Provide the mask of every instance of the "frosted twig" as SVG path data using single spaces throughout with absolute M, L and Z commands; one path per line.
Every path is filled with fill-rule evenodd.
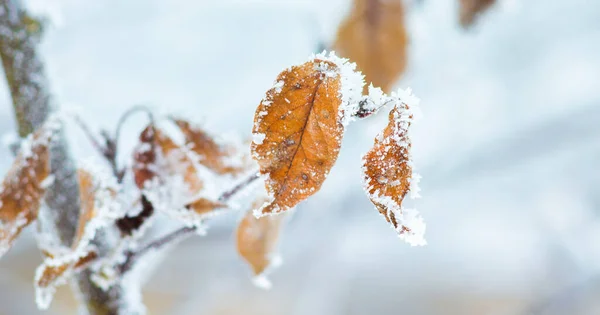
M 156 240 L 148 244 L 142 248 L 135 252 L 130 251 L 126 255 L 126 259 L 124 263 L 119 266 L 119 273 L 124 274 L 131 270 L 136 262 L 140 259 L 139 258 L 150 252 L 154 250 L 158 250 L 165 246 L 177 241 L 182 240 L 196 231 L 197 227 L 194 226 L 190 227 L 184 227 L 176 230 L 168 234 L 163 236 Z
M 190 235 L 197 231 L 197 226 L 186 226 L 180 228 L 153 241 L 152 241 L 137 251 L 133 252 L 133 251 L 126 253 L 126 259 L 124 263 L 120 265 L 118 269 L 120 274 L 123 275 L 132 269 L 137 261 L 144 255 L 153 250 L 158 250 Z M 247 187 L 256 180 L 260 178 L 260 172 L 255 172 L 243 181 L 230 189 L 222 193 L 218 199 L 219 201 L 226 202 Z
M 259 178 L 260 178 L 260 173 L 256 172 L 240 183 L 229 190 L 222 193 L 218 199 L 218 200 L 222 202 L 226 202 L 228 201 L 234 196 L 253 182 Z
M 119 120 L 117 124 L 116 130 L 114 138 L 115 142 L 115 144 L 117 144 L 120 137 L 121 131 L 122 128 L 127 119 L 129 119 L 131 115 L 136 113 L 139 112 L 145 112 L 148 116 L 149 119 L 151 123 L 154 123 L 154 116 L 151 110 L 145 106 L 141 105 L 138 105 L 131 108 L 122 115 Z

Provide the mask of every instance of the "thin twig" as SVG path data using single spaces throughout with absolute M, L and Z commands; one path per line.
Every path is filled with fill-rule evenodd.
M 218 201 L 222 202 L 226 202 L 228 201 L 234 196 L 249 185 L 260 177 L 260 173 L 256 172 L 240 183 L 229 190 L 222 193 L 218 199 Z
M 154 116 L 151 110 L 145 106 L 141 105 L 138 105 L 131 108 L 122 115 L 119 120 L 117 124 L 115 135 L 114 134 L 115 145 L 117 145 L 120 138 L 121 130 L 123 126 L 127 119 L 129 119 L 131 115 L 136 113 L 139 112 L 145 112 L 148 116 L 149 119 L 151 123 L 154 123 Z
M 186 226 L 178 229 L 149 243 L 136 252 L 128 252 L 126 255 L 127 257 L 125 261 L 118 269 L 121 275 L 126 273 L 131 270 L 137 261 L 144 255 L 152 250 L 159 250 L 165 246 L 169 245 L 173 242 L 192 234 L 196 232 L 197 228 L 196 226 L 190 227 Z M 224 202 L 228 201 L 233 197 L 260 177 L 260 173 L 256 172 L 232 188 L 222 193 L 218 199 L 219 201 Z
M 98 150 L 102 155 L 105 155 L 106 150 L 105 149 L 96 138 L 88 126 L 78 115 L 74 115 L 73 118 L 76 124 L 79 126 L 90 141 L 94 148 Z
M 196 231 L 197 227 L 194 226 L 190 227 L 185 227 L 181 228 L 163 236 L 156 240 L 148 244 L 135 252 L 128 252 L 126 260 L 119 268 L 120 274 L 124 274 L 130 270 L 139 259 L 142 256 L 154 250 L 158 250 L 165 246 L 173 243 L 173 242 L 182 240 Z

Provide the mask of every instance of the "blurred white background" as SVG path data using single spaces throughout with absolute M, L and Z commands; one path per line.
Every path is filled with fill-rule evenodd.
M 600 111 L 600 2 L 588 0 L 501 0 L 468 32 L 457 26 L 457 0 L 407 1 L 407 25 L 410 36 L 409 67 L 397 87 L 410 87 L 421 99 L 422 118 L 415 127 L 414 147 L 423 198 L 412 202 L 428 222 L 428 246 L 411 248 L 400 240 L 361 191 L 360 156 L 371 146 L 374 136 L 386 123 L 386 114 L 350 125 L 338 163 L 319 193 L 299 206 L 296 215 L 284 231 L 281 247 L 284 264 L 272 274 L 273 288 L 266 292 L 251 285 L 249 268 L 236 256 L 232 233 L 238 214 L 230 214 L 216 221 L 206 237 L 193 237 L 172 250 L 148 281 L 144 291 L 150 314 L 230 314 L 357 315 L 361 314 L 450 315 L 600 314 Z M 285 67 L 305 61 L 323 42 L 330 43 L 350 6 L 350 1 L 218 0 L 190 1 L 133 0 L 125 1 L 27 0 L 28 7 L 52 20 L 43 41 L 42 51 L 55 100 L 63 109 L 76 111 L 95 128 L 113 128 L 119 115 L 134 104 L 145 104 L 161 112 L 181 113 L 217 132 L 249 137 L 255 108 L 279 72 Z M 34 301 L 33 272 L 41 260 L 30 230 L 0 262 L 0 315 L 38 314 Z M 5 83 L 0 89 L 0 134 L 14 133 L 13 111 Z M 74 314 L 74 301 L 67 289 L 62 289 L 47 314 Z M 82 158 L 96 154 L 77 129 L 71 131 L 74 152 Z M 0 175 L 5 173 L 13 158 L 6 147 L 0 147 Z M 121 146 L 126 152 L 133 144 L 142 121 L 129 131 Z

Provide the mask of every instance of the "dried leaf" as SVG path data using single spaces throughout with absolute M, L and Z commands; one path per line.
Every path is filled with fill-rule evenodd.
M 210 213 L 217 209 L 224 208 L 228 207 L 227 206 L 226 204 L 216 201 L 212 201 L 208 199 L 204 198 L 201 198 L 189 204 L 187 207 L 192 210 L 196 213 L 200 215 L 205 215 Z
M 43 250 L 44 262 L 38 268 L 36 272 L 36 292 L 40 308 L 47 308 L 51 301 L 56 287 L 66 282 L 69 277 L 83 269 L 99 257 L 98 253 L 91 243 L 97 231 L 112 224 L 121 216 L 120 205 L 116 200 L 117 189 L 116 182 L 109 182 L 107 178 L 101 178 L 84 169 L 78 169 L 79 178 L 80 206 L 79 220 L 74 241 L 70 249 L 58 248 L 53 253 L 47 249 Z
M 59 258 L 50 258 L 45 260 L 43 264 L 38 267 L 35 278 L 36 302 L 40 309 L 47 309 L 52 301 L 57 286 L 65 284 L 72 275 L 86 268 L 89 264 L 97 259 L 98 255 L 96 251 L 93 250 L 85 252 L 74 252 L 67 256 L 63 256 Z
M 422 238 L 426 227 L 416 210 L 402 208 L 402 203 L 408 192 L 412 191 L 415 198 L 418 191 L 417 184 L 418 178 L 413 172 L 410 152 L 411 142 L 408 136 L 408 130 L 412 122 L 413 115 L 409 106 L 404 103 L 399 103 L 390 112 L 388 126 L 376 137 L 374 145 L 363 157 L 363 173 L 367 194 L 378 210 L 395 229 L 402 238 L 413 245 L 423 245 L 427 242 Z
M 36 278 L 36 282 L 38 287 L 45 288 L 55 284 L 57 280 L 61 278 L 67 271 L 74 270 L 79 270 L 87 266 L 98 257 L 97 252 L 93 251 L 89 251 L 85 255 L 81 257 L 77 257 L 74 261 L 67 261 L 59 263 L 55 265 L 50 263 L 44 266 L 41 270 L 40 276 Z M 56 259 L 51 259 L 48 261 L 56 261 Z
M 145 195 L 142 195 L 140 199 L 141 207 L 142 207 L 140 212 L 133 216 L 125 216 L 117 220 L 116 224 L 119 229 L 121 233 L 122 237 L 131 236 L 143 226 L 149 219 L 154 213 L 154 208 L 151 202 L 147 199 Z
M 184 181 L 187 185 L 192 195 L 196 194 L 202 190 L 203 184 L 197 172 L 194 162 L 182 147 L 178 145 L 169 137 L 159 129 L 155 129 L 155 136 L 156 142 L 161 151 L 162 155 L 166 161 L 167 172 L 171 175 L 176 174 L 182 176 Z
M 140 142 L 134 150 L 133 158 L 134 162 L 132 167 L 133 169 L 134 179 L 138 188 L 143 189 L 146 182 L 151 180 L 156 177 L 156 169 L 155 164 L 157 159 L 155 145 L 155 127 L 151 124 L 142 131 L 139 138 Z
M 50 172 L 48 142 L 50 136 L 45 128 L 41 128 L 30 139 L 31 143 L 24 144 L 21 150 L 12 165 L 0 187 L 0 257 L 10 248 L 13 242 L 23 229 L 37 218 L 38 212 L 45 189 L 43 181 L 47 178 Z
M 280 229 L 284 216 L 266 216 L 257 218 L 253 215 L 253 211 L 248 211 L 238 226 L 236 233 L 237 250 L 239 254 L 250 266 L 256 276 L 263 274 L 267 268 L 277 263 L 278 257 L 275 252 L 279 236 Z M 254 209 L 264 203 L 264 199 L 259 202 L 254 204 Z
M 192 151 L 198 155 L 199 159 L 199 163 L 219 174 L 229 174 L 236 175 L 246 170 L 248 166 L 241 163 L 244 159 L 237 151 L 235 147 L 217 142 L 213 137 L 203 130 L 182 119 L 172 119 L 180 129 L 184 135 L 186 140 L 186 144 L 190 145 Z
M 258 162 L 261 174 L 267 175 L 265 184 L 271 200 L 258 211 L 264 214 L 281 212 L 293 207 L 303 200 L 318 191 L 338 156 L 344 129 L 340 116 L 340 107 L 343 102 L 340 98 L 341 80 L 340 70 L 334 62 L 315 59 L 298 66 L 294 66 L 282 72 L 278 77 L 275 86 L 267 92 L 266 96 L 257 108 L 254 121 L 252 151 L 253 158 Z
M 80 196 L 80 204 L 81 202 L 78 226 L 73 244 L 76 245 L 80 243 L 84 239 L 86 224 L 92 220 L 96 215 L 95 201 L 96 199 L 95 193 L 96 189 L 92 175 L 88 172 L 80 168 L 78 171 Z
M 491 7 L 497 0 L 460 0 L 460 11 L 459 16 L 460 24 L 465 28 L 472 26 L 479 15 L 480 15 Z
M 405 70 L 407 61 L 407 48 L 408 36 L 404 24 L 404 11 L 402 0 L 355 0 L 354 5 L 349 17 L 343 22 L 338 31 L 334 47 L 339 54 L 355 62 L 366 77 L 366 82 L 382 88 L 385 92 L 389 92 L 394 83 Z

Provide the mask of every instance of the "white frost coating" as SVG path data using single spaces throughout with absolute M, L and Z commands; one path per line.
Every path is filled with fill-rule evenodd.
M 401 215 L 396 217 L 400 225 L 411 230 L 407 231 L 400 232 L 400 238 L 408 243 L 412 246 L 423 246 L 427 244 L 427 242 L 424 237 L 426 229 L 426 225 L 423 219 L 418 211 L 414 209 L 404 208 Z
M 263 144 L 263 142 L 266 136 L 264 133 L 254 133 L 252 134 L 253 142 L 254 143 L 258 145 Z
M 46 189 L 50 187 L 54 182 L 55 180 L 55 176 L 52 174 L 51 174 L 45 178 L 40 184 L 40 186 L 42 189 Z
M 284 85 L 284 81 L 281 80 L 276 82 L 275 83 L 273 87 L 273 88 L 277 94 L 281 93 L 282 89 Z
M 77 252 L 70 252 L 69 254 L 62 256 L 58 256 L 54 258 L 46 258 L 42 264 L 36 270 L 34 281 L 35 284 L 36 304 L 40 310 L 46 310 L 50 305 L 57 287 L 67 283 L 67 280 L 71 278 L 75 272 L 74 265 L 82 258 L 89 254 L 89 251 L 81 251 Z M 66 270 L 52 282 L 47 285 L 49 286 L 42 287 L 38 285 L 45 271 L 52 268 L 66 266 Z M 90 250 L 95 250 L 94 248 L 90 248 Z
M 339 108 L 338 115 L 341 123 L 345 126 L 355 119 L 354 115 L 358 112 L 360 102 L 362 98 L 362 92 L 365 84 L 364 77 L 361 72 L 356 70 L 356 64 L 348 61 L 348 59 L 337 57 L 333 51 L 329 52 L 323 51 L 322 53 L 312 56 L 311 60 L 316 58 L 334 63 L 337 67 L 340 75 L 341 83 L 339 94 L 342 102 Z M 332 73 L 325 72 L 328 77 Z
M 261 275 L 255 276 L 252 280 L 252 281 L 255 286 L 264 290 L 269 290 L 272 288 L 272 284 L 270 280 L 263 274 L 259 274 Z

